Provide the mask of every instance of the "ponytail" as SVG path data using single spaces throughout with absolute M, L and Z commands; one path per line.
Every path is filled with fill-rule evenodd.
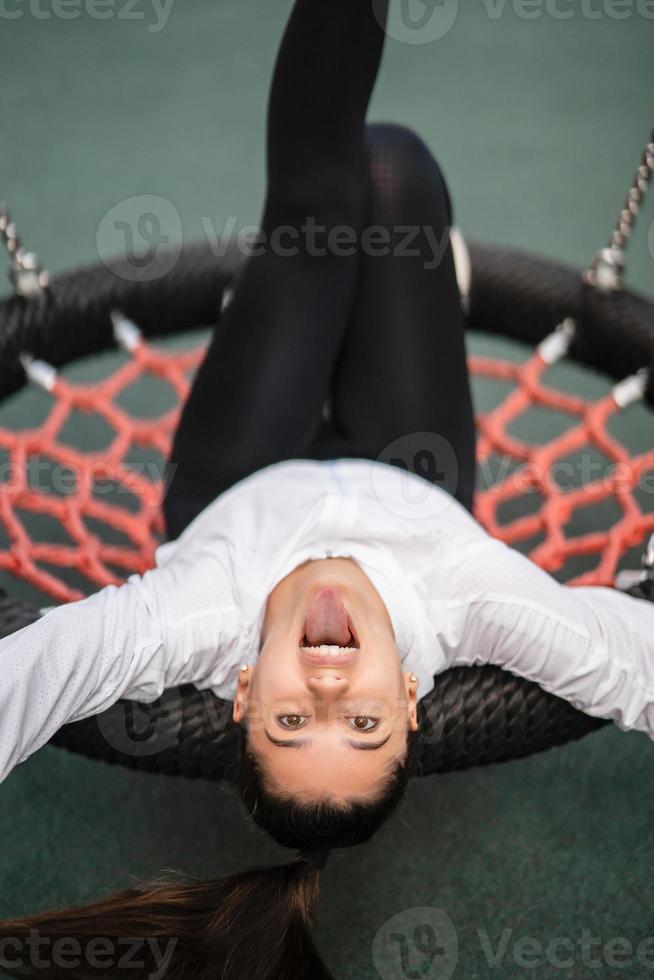
M 275 867 L 254 869 L 215 881 L 199 882 L 180 879 L 165 880 L 121 892 L 88 906 L 0 922 L 0 969 L 10 976 L 34 980 L 110 980 L 123 976 L 137 980 L 320 980 L 333 980 L 314 944 L 311 927 L 318 896 L 319 869 L 303 855 L 291 863 Z
M 272 793 L 256 759 L 247 749 L 247 733 L 242 729 L 238 753 L 238 790 L 253 820 L 283 846 L 301 850 L 296 861 L 272 868 L 257 868 L 213 881 L 201 882 L 175 877 L 121 892 L 91 905 L 0 922 L 0 972 L 27 980 L 191 980 L 334 980 L 317 951 L 311 931 L 319 889 L 319 874 L 332 848 L 350 847 L 370 838 L 400 802 L 410 776 L 418 770 L 419 748 L 418 732 L 407 733 L 407 752 L 379 788 L 377 799 L 336 804 L 328 798 L 310 803 Z

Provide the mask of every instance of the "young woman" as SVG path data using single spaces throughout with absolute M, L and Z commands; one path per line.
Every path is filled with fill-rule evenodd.
M 30 976 L 30 960 L 21 942 L 34 928 L 46 939 L 143 936 L 174 940 L 167 977 L 327 978 L 309 929 L 319 873 L 331 848 L 350 846 L 371 836 L 396 805 L 415 765 L 419 699 L 432 688 L 434 675 L 455 664 L 493 663 L 537 682 L 587 712 L 654 735 L 654 607 L 606 589 L 564 589 L 522 556 L 487 536 L 471 516 L 474 485 L 474 425 L 465 357 L 462 317 L 449 236 L 451 206 L 441 173 L 423 142 L 403 127 L 364 125 L 383 45 L 385 4 L 374 0 L 297 0 L 279 54 L 269 105 L 268 190 L 260 241 L 218 326 L 185 408 L 171 455 L 165 511 L 170 541 L 158 551 L 156 569 L 54 612 L 0 643 L 0 776 L 42 745 L 65 723 L 102 711 L 119 698 L 156 699 L 166 687 L 190 682 L 233 700 L 242 746 L 237 777 L 249 813 L 281 843 L 301 853 L 284 867 L 251 871 L 212 883 L 167 882 L 125 892 L 90 907 L 3 923 L 0 936 L 15 941 L 6 970 Z M 88 959 L 75 969 L 37 971 L 42 976 L 114 976 L 116 966 L 90 969 Z

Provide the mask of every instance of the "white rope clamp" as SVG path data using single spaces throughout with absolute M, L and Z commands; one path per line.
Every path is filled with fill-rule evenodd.
M 614 400 L 620 409 L 624 409 L 630 405 L 643 399 L 645 395 L 649 379 L 649 369 L 643 368 L 635 374 L 628 377 L 614 386 L 611 392 Z
M 234 288 L 227 286 L 224 290 L 222 295 L 221 304 L 221 313 L 224 313 L 231 304 L 233 300 L 235 292 Z
M 472 263 L 467 244 L 459 228 L 453 226 L 450 230 L 450 240 L 453 254 L 456 276 L 460 294 L 462 307 L 465 313 L 470 313 L 470 299 L 472 280 Z
M 654 578 L 654 533 L 650 536 L 643 553 L 641 562 L 642 566 L 641 570 L 624 569 L 619 572 L 616 577 L 616 588 L 621 591 L 626 591 L 645 582 Z
M 545 338 L 537 347 L 537 353 L 546 365 L 550 366 L 561 360 L 567 355 L 569 351 L 576 332 L 576 322 L 571 318 L 566 318 L 558 325 L 554 331 Z
M 133 352 L 142 342 L 142 333 L 133 321 L 128 318 L 118 311 L 112 311 L 110 315 L 113 326 L 113 332 L 114 338 L 117 344 L 129 353 Z
M 42 360 L 36 359 L 28 353 L 20 353 L 19 360 L 29 381 L 48 392 L 52 392 L 55 386 L 58 375 L 56 369 L 48 363 Z

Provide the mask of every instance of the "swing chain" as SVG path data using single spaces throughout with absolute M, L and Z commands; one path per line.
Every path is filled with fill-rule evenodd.
M 4 244 L 10 257 L 11 262 L 10 279 L 17 295 L 26 298 L 32 298 L 42 294 L 49 284 L 49 275 L 41 266 L 37 256 L 24 248 L 6 205 L 0 201 L 0 238 Z
M 628 193 L 606 247 L 600 250 L 594 258 L 584 277 L 585 281 L 603 291 L 609 291 L 622 288 L 624 272 L 624 252 L 633 232 L 636 220 L 647 193 L 654 169 L 654 129 L 651 134 L 651 141 L 646 145 Z

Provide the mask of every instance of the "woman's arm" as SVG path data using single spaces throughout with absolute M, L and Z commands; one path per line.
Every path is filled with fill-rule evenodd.
M 487 538 L 466 553 L 465 570 L 459 562 L 447 599 L 434 603 L 432 623 L 449 623 L 437 632 L 449 665 L 493 664 L 533 681 L 546 690 L 565 699 L 588 714 L 613 720 L 621 729 L 640 729 L 654 738 L 654 604 L 605 588 L 574 588 L 563 586 L 524 556 L 494 539 Z
M 0 782 L 19 763 L 47 742 L 62 725 L 101 712 L 123 697 L 152 702 L 167 688 L 184 682 L 217 687 L 225 681 L 229 666 L 218 656 L 232 631 L 227 627 L 233 613 L 225 573 L 212 558 L 190 564 L 180 560 L 132 578 L 122 587 L 109 586 L 92 597 L 48 612 L 41 620 L 0 641 Z

